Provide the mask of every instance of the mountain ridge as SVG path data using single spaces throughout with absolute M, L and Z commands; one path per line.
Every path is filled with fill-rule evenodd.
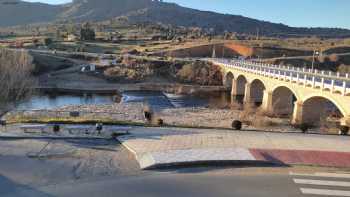
M 33 3 L 20 0 L 0 0 L 0 27 L 23 25 L 34 23 L 47 23 L 64 20 L 71 20 L 79 22 L 92 21 L 101 21 L 123 16 L 127 16 L 130 22 L 135 23 L 150 22 L 168 24 L 187 27 L 198 27 L 215 30 L 215 32 L 221 33 L 226 31 L 244 34 L 256 34 L 257 30 L 262 35 L 308 35 L 336 37 L 346 37 L 350 36 L 350 30 L 341 28 L 316 28 L 292 27 L 279 23 L 274 23 L 231 14 L 223 14 L 210 11 L 203 11 L 191 8 L 186 8 L 174 3 L 168 3 L 157 0 L 73 0 L 73 2 L 59 5 L 53 5 L 42 3 Z

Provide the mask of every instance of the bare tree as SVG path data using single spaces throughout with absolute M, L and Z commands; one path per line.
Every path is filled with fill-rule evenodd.
M 33 87 L 35 84 L 35 80 L 31 74 L 34 69 L 33 60 L 32 56 L 27 52 L 23 50 L 19 51 L 10 50 L 6 49 L 0 49 L 0 116 L 7 111 L 14 107 L 16 103 L 32 94 Z

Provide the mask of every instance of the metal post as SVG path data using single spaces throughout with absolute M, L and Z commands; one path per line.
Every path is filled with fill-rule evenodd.
M 287 74 L 285 70 L 284 75 L 284 81 L 287 81 Z
M 321 79 L 321 89 L 323 92 L 325 84 L 324 82 L 325 80 L 323 76 Z
M 281 77 L 281 71 L 279 69 L 278 74 L 278 79 L 282 78 Z
M 297 84 L 299 84 L 300 75 L 301 74 L 297 73 Z

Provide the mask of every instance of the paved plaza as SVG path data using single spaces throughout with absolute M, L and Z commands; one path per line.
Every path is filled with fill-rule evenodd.
M 350 167 L 350 137 L 342 136 L 319 135 L 295 133 L 276 133 L 245 131 L 219 130 L 189 129 L 167 128 L 133 128 L 128 135 L 118 137 L 118 140 L 134 154 L 142 169 L 143 168 L 165 165 L 191 163 L 207 161 L 252 161 L 250 160 L 280 162 L 288 164 L 301 164 L 342 167 Z

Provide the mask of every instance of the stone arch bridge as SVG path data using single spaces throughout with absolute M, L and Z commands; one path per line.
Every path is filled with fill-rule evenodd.
M 313 124 L 320 123 L 323 116 L 332 117 L 340 121 L 340 124 L 344 126 L 350 126 L 350 81 L 349 74 L 343 75 L 337 73 L 291 67 L 287 67 L 279 65 L 274 65 L 238 60 L 210 59 L 206 60 L 222 68 L 224 85 L 231 90 L 231 95 L 244 97 L 244 103 L 260 103 L 263 110 L 274 115 L 288 115 L 292 116 L 292 124 L 299 124 L 304 123 Z

